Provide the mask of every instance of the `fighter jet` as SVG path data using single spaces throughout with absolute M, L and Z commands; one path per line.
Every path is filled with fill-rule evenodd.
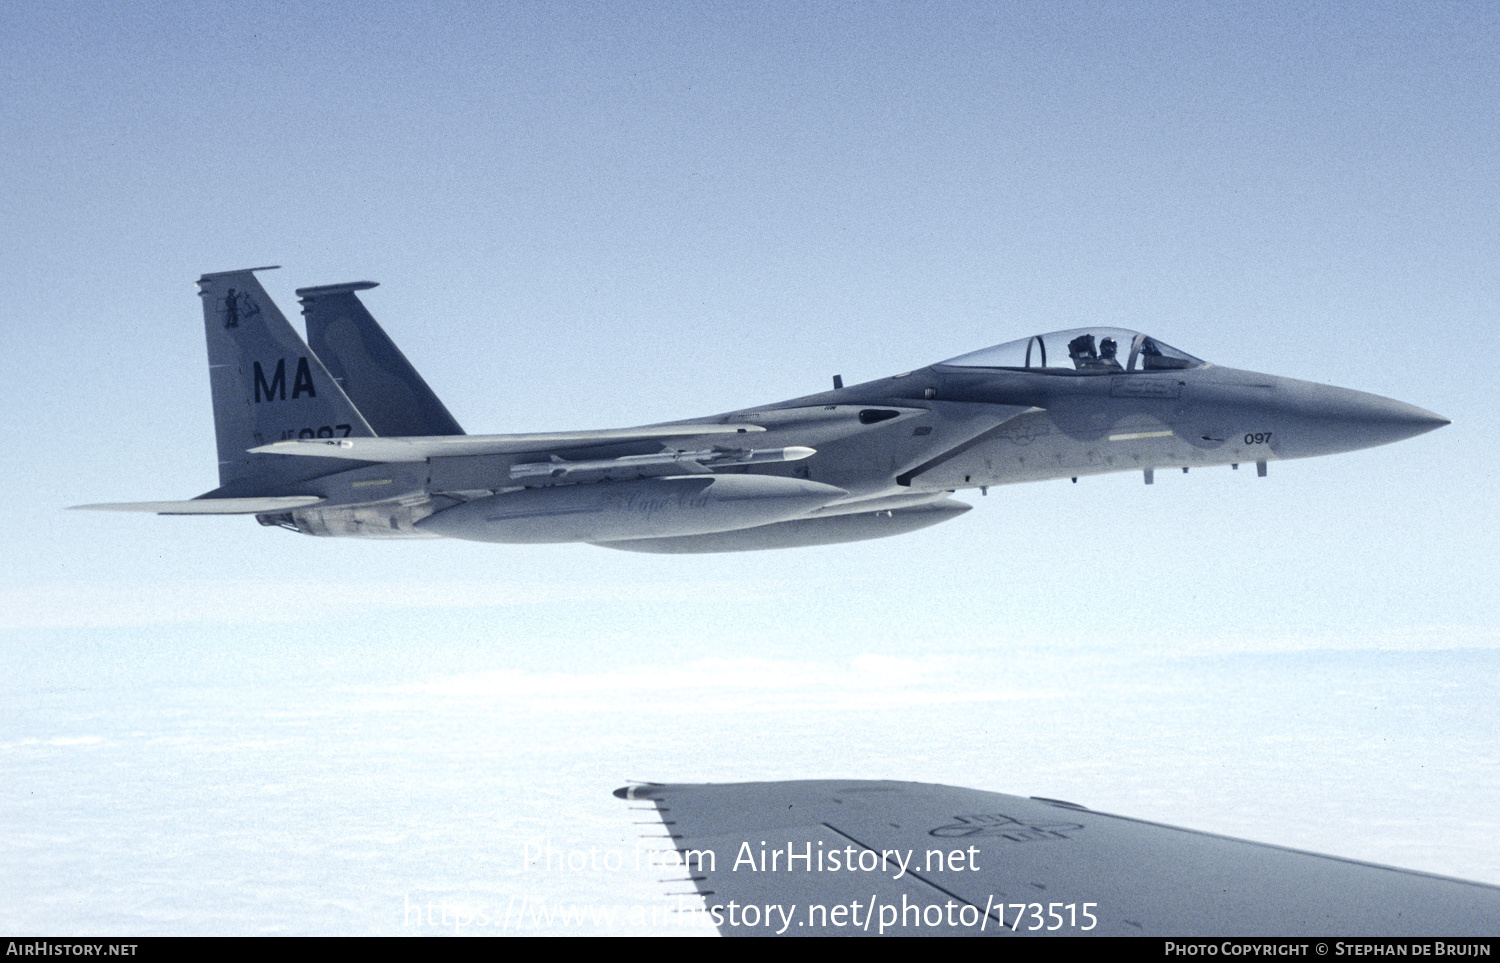
M 735 412 L 646 427 L 544 433 L 467 435 L 358 299 L 370 281 L 298 289 L 309 339 L 297 334 L 257 280 L 254 268 L 200 277 L 221 486 L 192 500 L 79 506 L 167 514 L 250 514 L 261 523 L 311 535 L 377 538 L 445 537 L 497 543 L 583 543 L 654 553 L 723 552 L 832 544 L 899 535 L 955 518 L 971 508 L 952 494 L 1006 484 L 1135 471 L 1150 485 L 1154 470 L 1254 463 L 1263 477 L 1270 461 L 1346 452 L 1406 439 L 1450 423 L 1430 411 L 1372 394 L 1214 365 L 1142 333 L 1110 327 L 1081 328 L 1029 336 L 886 378 L 846 387 L 836 375 L 831 390 Z

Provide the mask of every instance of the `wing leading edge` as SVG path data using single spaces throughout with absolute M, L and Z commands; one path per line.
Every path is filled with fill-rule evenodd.
M 385 463 L 420 462 L 430 458 L 538 453 L 612 443 L 744 434 L 765 431 L 761 427 L 741 425 L 693 425 L 655 428 L 637 428 L 518 434 L 314 439 L 281 441 L 250 449 L 251 453 L 347 459 Z
M 482 435 L 320 438 L 279 441 L 249 449 L 251 454 L 272 454 L 392 463 L 425 461 L 430 458 L 525 454 L 575 450 L 592 446 L 643 441 L 673 441 L 701 438 L 708 444 L 721 443 L 726 436 L 757 435 L 757 447 L 780 447 L 790 442 L 770 441 L 770 436 L 790 438 L 797 445 L 820 444 L 866 432 L 876 426 L 927 415 L 927 410 L 906 408 L 871 408 L 867 406 L 822 406 L 811 408 L 774 409 L 724 416 L 722 420 L 613 429 L 536 433 Z

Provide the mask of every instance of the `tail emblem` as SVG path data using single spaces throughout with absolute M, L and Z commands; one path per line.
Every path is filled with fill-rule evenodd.
M 260 306 L 247 294 L 239 293 L 231 287 L 221 301 L 219 312 L 223 320 L 224 329 L 237 328 L 241 319 L 249 320 L 260 314 Z

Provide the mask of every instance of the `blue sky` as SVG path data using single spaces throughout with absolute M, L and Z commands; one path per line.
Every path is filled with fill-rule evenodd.
M 1304 681 L 1278 682 L 1278 658 L 1374 679 L 1370 702 L 1400 708 L 1389 732 L 1422 735 L 1383 756 L 1354 712 L 1321 716 L 1320 745 L 1351 768 L 1309 787 L 1309 764 L 1285 762 L 1291 787 L 1347 804 L 1381 793 L 1407 812 L 1432 793 L 1464 802 L 1431 836 L 1475 835 L 1462 810 L 1500 811 L 1493 753 L 1443 736 L 1492 724 L 1471 683 L 1498 679 L 1493 349 L 1500 214 L 1500 14 L 1485 4 L 363 4 L 8 4 L 0 13 L 5 109 L 0 112 L 0 313 L 12 414 L 4 422 L 7 541 L 0 598 L 9 775 L 87 813 L 100 763 L 45 755 L 91 746 L 148 783 L 157 757 L 128 733 L 197 739 L 229 718 L 200 692 L 229 692 L 245 706 L 294 690 L 338 719 L 342 685 L 386 693 L 480 691 L 508 706 L 516 688 L 579 685 L 597 709 L 582 715 L 533 698 L 503 716 L 511 733 L 572 731 L 564 746 L 623 731 L 603 707 L 641 704 L 640 686 L 693 665 L 688 686 L 788 673 L 792 708 L 773 684 L 750 686 L 770 731 L 829 734 L 829 752 L 786 754 L 697 699 L 642 740 L 681 724 L 742 747 L 731 760 L 677 746 L 625 752 L 636 771 L 610 769 L 608 753 L 537 775 L 554 799 L 585 795 L 628 778 L 932 778 L 1008 792 L 1078 798 L 1101 808 L 1500 882 L 1500 853 L 1407 852 L 1369 814 L 1360 831 L 1286 840 L 1284 798 L 1243 824 L 1209 803 L 1235 750 L 1165 752 L 1163 737 L 1138 751 L 1188 789 L 1166 801 L 1117 772 L 912 761 L 911 744 L 949 739 L 968 703 L 940 699 L 1021 661 L 1078 681 L 1099 730 L 1138 718 L 1158 676 L 1233 699 L 1235 659 L 1251 660 L 1256 720 L 1305 745 Z M 267 289 L 294 318 L 294 287 L 370 278 L 365 302 L 470 432 L 622 426 L 724 411 L 885 375 L 1035 332 L 1099 323 L 1141 329 L 1209 361 L 1371 391 L 1437 410 L 1454 424 L 1401 445 L 1272 467 L 1269 479 L 1224 470 L 994 489 L 960 520 L 900 539 L 801 551 L 677 559 L 561 547 L 312 540 L 234 520 L 67 514 L 67 504 L 190 497 L 216 485 L 197 275 L 262 264 Z M 912 660 L 880 698 L 923 700 L 925 731 L 894 728 L 885 746 L 833 751 L 858 736 L 843 692 L 885 659 Z M 49 866 L 90 866 L 88 834 L 29 852 Z M 183 776 L 213 805 L 253 814 L 265 800 L 224 801 L 207 763 Z M 1245 749 L 1247 787 L 1279 779 L 1275 753 Z M 547 822 L 545 805 L 511 802 L 498 832 Z M 16 920 L 50 932 L 88 919 L 29 906 Z M 46 835 L 56 811 L 18 806 L 11 830 Z M 301 744 L 282 786 L 314 779 L 315 746 Z M 1420 659 L 1430 706 L 1399 686 L 1405 659 Z M 1214 721 L 1208 703 L 1172 731 L 1188 746 Z M 1101 743 L 1079 730 L 1053 748 L 1090 759 Z M 1133 686 L 1119 689 L 1078 665 L 1122 665 Z M 333 745 L 357 753 L 359 730 L 334 727 Z M 81 884 L 61 868 L 46 878 L 58 894 Z M 133 729 L 150 706 L 180 708 Z

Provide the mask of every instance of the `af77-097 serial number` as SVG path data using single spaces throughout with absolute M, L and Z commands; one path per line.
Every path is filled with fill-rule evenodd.
M 299 429 L 288 429 L 281 432 L 280 440 L 290 440 L 297 439 L 302 440 L 320 438 L 349 437 L 352 430 L 352 424 L 339 424 L 331 426 L 326 425 L 316 428 L 306 427 Z

